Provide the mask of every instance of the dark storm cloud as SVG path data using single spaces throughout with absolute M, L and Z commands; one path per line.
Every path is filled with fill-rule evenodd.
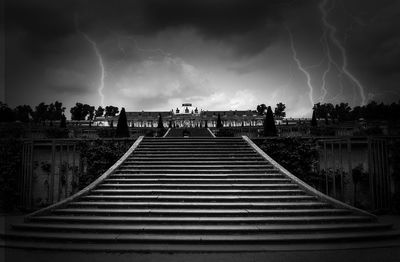
M 9 40 L 15 34 L 20 34 L 22 38 L 21 41 L 24 48 L 27 52 L 37 56 L 55 52 L 59 49 L 53 47 L 64 37 L 75 32 L 75 30 L 71 14 L 74 7 L 73 1 L 13 1 L 6 1 L 5 8 L 6 8 L 5 17 L 7 40 Z M 8 45 L 13 45 L 13 43 L 8 43 Z
M 230 1 L 214 1 L 210 0 L 200 1 L 195 1 L 150 1 L 145 10 L 150 25 L 155 28 L 163 28 L 173 26 L 191 25 L 199 29 L 206 35 L 212 37 L 222 37 L 228 35 L 245 33 L 264 25 L 268 20 L 272 21 L 280 19 L 280 14 L 278 8 L 279 6 L 276 1 L 240 1 L 236 0 Z
M 395 74 L 400 74 L 400 2 L 391 0 L 386 0 L 377 2 L 372 1 L 367 3 L 362 7 L 363 13 L 367 13 L 369 17 L 363 19 L 363 21 L 350 36 L 348 48 L 348 52 L 353 60 L 354 64 L 367 73 L 380 77 L 386 77 Z M 353 13 L 360 7 L 354 7 L 348 6 Z M 349 17 L 354 21 L 358 17 Z
M 84 95 L 88 94 L 93 93 L 93 91 L 91 87 L 87 85 L 83 85 L 75 84 L 74 85 L 58 84 L 56 85 L 54 84 L 48 86 L 48 89 L 51 90 L 56 93 L 63 93 L 71 95 Z
M 290 17 L 284 17 L 284 13 L 289 10 L 294 14 L 301 9 L 304 16 L 319 16 L 317 8 L 318 1 L 274 0 L 174 0 L 143 0 L 139 1 L 117 0 L 112 1 L 106 0 L 55 0 L 6 0 L 6 27 L 9 34 L 20 32 L 24 33 L 25 49 L 38 56 L 56 52 L 63 38 L 76 33 L 74 22 L 74 15 L 79 14 L 79 23 L 84 31 L 88 31 L 101 39 L 107 37 L 114 32 L 118 32 L 151 36 L 158 32 L 171 28 L 194 27 L 201 36 L 207 39 L 214 39 L 226 42 L 240 55 L 253 55 L 267 47 L 280 33 L 284 34 L 284 25 Z M 352 49 L 355 57 L 365 57 L 365 53 L 369 54 L 374 53 L 378 61 L 380 54 L 377 50 L 388 47 L 382 46 L 382 38 L 399 30 L 399 14 L 390 13 L 390 7 L 396 5 L 396 1 L 392 0 L 377 1 L 363 1 L 361 6 L 359 1 L 350 1 L 337 4 L 337 10 L 342 13 L 332 13 L 329 18 L 334 22 L 340 22 L 345 18 L 357 13 L 366 14 L 355 19 L 357 21 L 368 21 L 373 15 L 377 14 L 385 18 L 377 32 L 366 31 L 366 35 L 361 36 L 362 45 L 355 39 L 358 46 Z M 303 28 L 305 34 L 312 34 L 314 29 Z
M 299 1 L 257 0 L 252 1 L 240 0 L 178 0 L 164 1 L 160 0 L 122 1 L 91 0 L 83 1 L 63 1 L 43 0 L 39 1 L 17 0 L 8 0 L 6 4 L 6 25 L 8 33 L 19 32 L 26 33 L 25 40 L 27 44 L 26 49 L 35 54 L 51 53 L 52 46 L 59 46 L 58 40 L 75 33 L 74 16 L 79 14 L 79 23 L 83 30 L 92 32 L 100 37 L 104 37 L 113 32 L 124 32 L 133 34 L 152 35 L 160 31 L 171 28 L 193 27 L 205 38 L 227 41 L 241 54 L 247 53 L 251 54 L 256 53 L 263 49 L 275 36 L 282 20 L 282 12 L 290 5 L 292 9 Z
M 210 67 L 230 71 L 226 78 L 248 77 L 249 85 L 267 80 L 254 80 L 249 73 L 259 71 L 267 73 L 276 72 L 286 76 L 288 64 L 292 63 L 293 70 L 301 76 L 292 88 L 293 96 L 307 89 L 304 78 L 291 59 L 291 54 L 286 26 L 290 27 L 298 54 L 306 66 L 323 59 L 321 12 L 318 7 L 320 0 L 303 1 L 299 0 L 6 0 L 6 51 L 7 82 L 9 90 L 20 85 L 20 90 L 31 84 L 38 90 L 45 88 L 80 95 L 93 93 L 91 99 L 96 100 L 99 70 L 96 56 L 91 44 L 77 32 L 74 19 L 78 17 L 80 30 L 96 42 L 106 64 L 106 91 L 113 92 L 112 73 L 114 64 L 124 64 L 123 68 L 135 65 L 145 67 L 140 61 L 155 53 L 142 51 L 148 49 L 161 49 L 185 60 L 188 64 L 205 71 Z M 337 28 L 336 35 L 345 48 L 348 58 L 349 70 L 369 89 L 385 85 L 392 90 L 397 86 L 400 67 L 400 13 L 399 0 L 364 1 L 360 0 L 340 1 L 328 0 L 328 21 Z M 146 79 L 141 79 L 134 73 L 124 87 L 129 88 L 134 81 L 138 86 L 157 75 L 150 70 Z M 339 50 L 332 45 L 332 55 L 336 56 L 340 65 L 342 61 Z M 143 101 L 152 103 L 166 98 L 160 96 Z M 50 68 L 65 70 L 65 74 L 55 72 L 45 73 Z M 159 89 L 167 83 L 156 83 L 153 88 Z M 169 79 L 178 78 L 174 72 Z M 231 88 L 228 78 L 226 90 Z M 80 72 L 83 76 L 69 72 Z

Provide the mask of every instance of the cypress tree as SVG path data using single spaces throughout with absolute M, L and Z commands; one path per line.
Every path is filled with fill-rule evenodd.
M 118 122 L 116 130 L 116 137 L 129 137 L 129 127 L 128 129 L 127 119 L 126 115 L 125 110 L 123 107 L 119 115 Z
M 277 130 L 275 124 L 274 117 L 270 106 L 268 106 L 268 107 L 265 119 L 264 120 L 264 136 L 277 136 Z
M 312 116 L 311 125 L 313 127 L 317 127 L 318 123 L 317 125 L 316 113 L 314 108 Z
M 164 128 L 163 123 L 162 117 L 160 113 L 159 115 L 157 128 L 161 128 L 160 129 Z
M 216 124 L 216 128 L 222 128 L 223 126 L 220 115 L 218 112 L 218 116 Z
M 64 114 L 62 114 L 60 124 L 60 128 L 66 128 L 66 118 Z

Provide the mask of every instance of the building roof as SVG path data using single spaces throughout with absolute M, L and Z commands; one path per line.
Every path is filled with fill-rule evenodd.
M 209 117 L 218 116 L 219 113 L 222 118 L 225 117 L 236 117 L 234 116 L 241 117 L 245 116 L 248 117 L 252 117 L 261 116 L 254 110 L 233 110 L 235 111 L 229 110 L 231 111 L 202 111 L 202 115 Z
M 167 117 L 172 115 L 171 111 L 135 111 L 133 112 L 126 112 L 127 118 L 135 118 L 152 117 L 157 117 L 160 115 L 163 117 Z

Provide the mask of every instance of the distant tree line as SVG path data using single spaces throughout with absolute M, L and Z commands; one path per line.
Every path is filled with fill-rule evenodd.
M 56 101 L 53 103 L 47 104 L 43 102 L 38 105 L 33 109 L 28 105 L 20 105 L 12 109 L 7 104 L 0 102 L 0 122 L 15 122 L 13 121 L 28 122 L 43 123 L 46 121 L 50 121 L 50 125 L 52 125 L 52 121 L 58 120 L 62 120 L 64 115 L 65 107 L 63 107 L 61 102 Z
M 395 120 L 400 119 L 400 102 L 389 104 L 378 103 L 373 101 L 363 106 L 358 106 L 351 108 L 348 103 L 342 103 L 334 105 L 330 103 L 318 103 L 313 106 L 313 118 L 318 119 L 324 119 L 327 124 L 331 122 L 333 123 L 338 122 L 357 120 L 362 118 L 368 120 Z M 43 102 L 32 108 L 28 105 L 20 105 L 14 108 L 10 108 L 7 104 L 0 102 L 0 122 L 12 122 L 16 121 L 25 122 L 45 123 L 47 120 L 51 125 L 54 120 L 63 121 L 65 108 L 61 102 L 56 101 L 53 103 L 47 104 Z M 71 120 L 93 120 L 97 117 L 115 117 L 119 112 L 119 108 L 111 105 L 104 107 L 98 106 L 97 109 L 93 106 L 78 102 L 70 110 L 71 116 Z M 272 112 L 274 118 L 281 118 L 286 117 L 286 105 L 280 102 L 276 106 Z M 268 107 L 264 104 L 260 104 L 255 108 L 260 116 L 266 114 Z
M 20 105 L 14 108 L 9 107 L 6 103 L 0 102 L 0 122 L 13 122 L 17 121 L 26 123 L 31 122 L 45 124 L 48 120 L 52 126 L 52 121 L 58 121 L 65 122 L 65 117 L 64 113 L 66 109 L 60 101 L 56 101 L 53 103 L 47 104 L 43 102 L 33 108 L 28 105 Z M 71 120 L 93 120 L 97 117 L 106 116 L 104 117 L 116 116 L 119 112 L 119 108 L 111 105 L 104 108 L 99 106 L 96 110 L 94 106 L 77 102 L 70 110 L 71 116 Z
M 100 106 L 99 106 L 96 110 L 94 106 L 91 106 L 87 104 L 83 104 L 78 102 L 75 106 L 70 109 L 71 116 L 71 120 L 94 120 L 95 117 L 100 117 L 104 116 L 107 117 L 112 116 L 116 116 L 119 112 L 119 111 L 118 107 L 111 106 L 107 106 L 104 108 Z
M 396 103 L 388 104 L 379 103 L 372 101 L 366 105 L 362 106 L 358 106 L 351 108 L 348 103 L 342 103 L 334 105 L 330 103 L 323 103 L 325 104 L 318 103 L 314 105 L 313 110 L 313 118 L 318 119 L 324 119 L 326 124 L 338 122 L 360 120 L 358 119 L 373 120 L 385 120 L 392 121 L 400 119 L 400 101 Z

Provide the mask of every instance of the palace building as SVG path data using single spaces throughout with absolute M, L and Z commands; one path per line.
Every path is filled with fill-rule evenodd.
M 218 114 L 220 115 L 222 123 L 224 127 L 256 126 L 263 126 L 263 116 L 258 114 L 256 110 L 241 110 L 219 111 L 208 111 L 200 110 L 192 105 L 191 103 L 185 103 L 180 107 L 170 111 L 142 111 L 126 112 L 127 119 L 129 127 L 157 127 L 159 116 L 162 118 L 164 127 L 173 127 L 177 128 L 184 127 L 215 127 L 217 122 Z M 117 124 L 118 116 L 106 120 L 108 122 L 112 121 Z M 104 123 L 103 125 L 108 125 Z

